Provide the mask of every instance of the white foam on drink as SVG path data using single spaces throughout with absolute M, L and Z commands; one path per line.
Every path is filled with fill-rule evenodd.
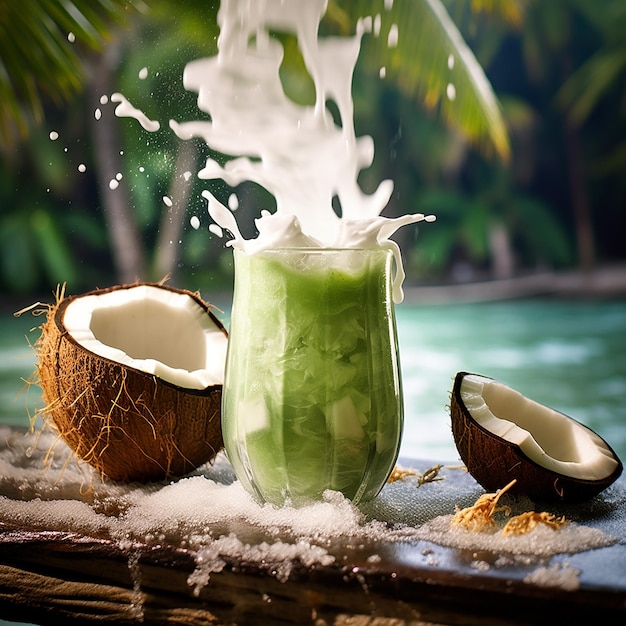
M 220 31 L 217 56 L 191 61 L 184 70 L 183 81 L 185 88 L 198 93 L 198 107 L 210 115 L 211 121 L 170 122 L 170 126 L 181 139 L 200 137 L 215 151 L 236 157 L 222 165 L 210 157 L 197 176 L 205 180 L 221 179 L 233 187 L 245 181 L 253 181 L 266 188 L 276 199 L 276 213 L 264 211 L 256 221 L 257 238 L 247 239 L 242 236 L 232 212 L 207 191 L 203 192 L 209 203 L 209 213 L 214 221 L 234 237 L 228 244 L 252 254 L 266 249 L 302 247 L 357 248 L 383 247 L 392 250 L 396 265 L 393 293 L 396 303 L 403 299 L 401 287 L 404 275 L 399 248 L 390 238 L 400 226 L 421 221 L 433 221 L 435 217 L 418 214 L 389 219 L 380 215 L 393 193 L 393 182 L 385 179 L 371 195 L 365 194 L 356 182 L 360 171 L 373 163 L 374 142 L 370 136 L 355 137 L 351 84 L 363 34 L 373 29 L 380 31 L 381 16 L 359 20 L 354 36 L 318 38 L 318 29 L 327 4 L 326 0 L 297 1 L 271 0 L 252 4 L 243 0 L 222 0 L 218 16 Z M 295 34 L 306 66 L 315 85 L 316 97 L 315 106 L 298 105 L 285 94 L 279 74 L 284 48 L 271 34 L 274 30 Z M 392 24 L 388 36 L 389 46 L 397 45 L 397 25 Z M 335 103 L 340 118 L 336 123 L 327 105 L 330 100 Z M 341 217 L 333 209 L 333 198 L 340 200 Z

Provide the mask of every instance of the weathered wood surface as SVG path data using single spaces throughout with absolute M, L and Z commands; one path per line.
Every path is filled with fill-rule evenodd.
M 83 624 L 103 622 L 122 624 L 175 624 L 192 626 L 203 624 L 287 624 L 396 626 L 453 624 L 495 626 L 501 625 L 622 623 L 626 614 L 626 543 L 623 536 L 608 547 L 545 558 L 516 559 L 507 565 L 496 565 L 497 553 L 486 550 L 478 553 L 419 540 L 371 543 L 336 540 L 325 546 L 334 557 L 333 564 L 305 566 L 295 561 L 288 577 L 278 577 L 269 564 L 224 557 L 225 568 L 214 572 L 196 595 L 189 578 L 197 567 L 197 553 L 189 547 L 166 542 L 130 540 L 65 531 L 23 527 L 14 517 L 3 516 L 3 498 L 9 498 L 0 486 L 0 618 L 44 624 Z M 581 509 L 581 520 L 586 524 L 612 533 L 626 524 L 626 482 L 623 478 L 613 486 L 609 502 Z M 570 567 L 578 573 L 576 588 L 568 589 L 561 585 L 538 584 L 527 577 L 540 565 Z M 244 529 L 247 541 L 260 542 L 273 539 L 257 528 Z M 461 473 L 451 472 L 448 481 L 461 481 Z M 242 531 L 240 522 L 234 521 L 233 530 Z
M 446 624 L 479 624 L 489 625 L 553 623 L 557 615 L 561 624 L 620 623 L 626 615 L 624 591 L 617 588 L 582 588 L 574 592 L 534 587 L 513 576 L 471 574 L 462 566 L 456 569 L 410 566 L 410 552 L 424 550 L 424 545 L 403 546 L 398 555 L 391 551 L 377 567 L 368 566 L 361 550 L 354 550 L 341 566 L 294 570 L 285 583 L 252 564 L 232 563 L 222 572 L 214 574 L 196 598 L 186 580 L 194 568 L 194 557 L 183 549 L 137 545 L 124 550 L 108 541 L 57 533 L 3 530 L 0 563 L 0 614 L 6 619 L 33 621 L 40 624 L 107 622 L 122 624 L 318 624 L 369 624 L 373 625 Z M 609 559 L 600 558 L 594 567 L 611 567 L 611 560 L 624 562 L 626 551 L 619 548 Z M 469 560 L 475 555 L 456 555 Z

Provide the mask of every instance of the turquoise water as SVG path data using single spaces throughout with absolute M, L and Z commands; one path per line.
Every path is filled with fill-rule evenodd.
M 40 398 L 42 390 L 36 385 L 30 385 L 27 381 L 31 379 L 34 371 L 36 362 L 32 345 L 39 335 L 38 327 L 44 320 L 26 313 L 16 319 L 9 310 L 1 309 L 0 314 L 0 424 L 8 424 L 16 426 L 29 426 L 29 415 L 34 415 L 34 411 L 41 406 Z
M 405 429 L 401 452 L 403 456 L 455 462 L 458 457 L 451 435 L 448 408 L 450 391 L 455 373 L 464 370 L 491 376 L 517 389 L 530 398 L 564 412 L 594 429 L 612 445 L 624 461 L 626 454 L 626 301 L 570 301 L 539 299 L 515 301 L 433 306 L 405 302 L 396 308 L 405 400 Z M 29 418 L 41 405 L 39 388 L 23 383 L 34 372 L 35 360 L 30 344 L 38 337 L 38 330 L 31 331 L 43 321 L 28 314 L 16 319 L 8 311 L 0 316 L 0 423 L 28 426 Z
M 626 301 L 593 301 L 529 300 L 431 307 L 403 304 L 397 307 L 401 356 L 405 394 L 406 422 L 402 453 L 423 458 L 458 459 L 450 431 L 450 423 L 447 409 L 453 376 L 460 370 L 491 376 L 513 387 L 532 399 L 567 414 L 592 428 L 609 442 L 622 459 L 626 459 Z

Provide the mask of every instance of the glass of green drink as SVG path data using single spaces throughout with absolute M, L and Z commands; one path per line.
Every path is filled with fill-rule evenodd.
M 235 249 L 235 285 L 222 404 L 222 428 L 226 452 L 242 485 L 262 502 L 297 505 L 321 499 L 324 490 L 338 490 L 356 503 L 373 498 L 380 492 L 396 462 L 403 426 L 403 407 L 395 319 L 391 292 L 392 254 L 384 249 L 324 249 L 309 248 L 272 250 L 251 254 Z

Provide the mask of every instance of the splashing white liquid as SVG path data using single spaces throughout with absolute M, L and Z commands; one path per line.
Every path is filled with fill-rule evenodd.
M 120 93 L 113 93 L 110 98 L 111 102 L 119 103 L 115 110 L 115 114 L 119 117 L 132 117 L 138 120 L 142 127 L 146 130 L 152 132 L 159 130 L 160 126 L 160 122 L 151 120 L 140 110 L 135 107 Z
M 234 237 L 228 244 L 251 253 L 275 247 L 298 247 L 365 248 L 381 246 L 392 250 L 395 258 L 394 301 L 401 302 L 404 273 L 398 245 L 389 239 L 400 226 L 434 218 L 418 214 L 392 219 L 379 216 L 393 193 L 393 182 L 385 179 L 371 196 L 363 193 L 357 182 L 359 172 L 373 163 L 374 149 L 372 137 L 355 137 L 351 84 L 363 34 L 371 28 L 372 18 L 359 21 L 356 34 L 351 37 L 319 39 L 317 35 L 320 21 L 326 9 L 327 0 L 266 0 L 257 4 L 241 0 L 222 0 L 218 16 L 219 27 L 218 54 L 214 57 L 192 61 L 184 68 L 183 83 L 185 88 L 198 93 L 198 107 L 210 115 L 212 121 L 170 122 L 170 126 L 181 139 L 200 137 L 212 148 L 226 155 L 241 155 L 221 165 L 210 158 L 198 175 L 202 179 L 222 179 L 233 187 L 245 181 L 255 181 L 272 193 L 276 201 L 276 213 L 265 212 L 255 221 L 259 235 L 254 240 L 242 237 L 233 213 L 207 191 L 203 192 L 209 203 L 208 210 L 213 220 Z M 284 91 L 279 74 L 284 48 L 271 34 L 273 29 L 295 34 L 306 66 L 315 84 L 316 101 L 314 106 L 301 106 L 289 99 Z M 330 100 L 336 104 L 340 120 L 336 124 L 326 104 Z M 341 216 L 336 215 L 332 204 L 335 197 L 339 199 Z M 391 46 L 397 43 L 396 26 L 392 25 Z

